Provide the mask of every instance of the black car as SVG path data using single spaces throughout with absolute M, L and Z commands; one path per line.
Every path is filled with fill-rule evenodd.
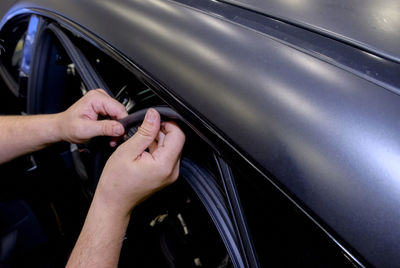
M 1 114 L 57 113 L 64 110 L 91 89 L 102 88 L 123 104 L 134 119 L 128 126 L 126 138 L 134 134 L 146 108 L 156 107 L 164 120 L 176 120 L 187 136 L 181 167 L 180 180 L 158 193 L 135 209 L 122 247 L 120 267 L 399 267 L 400 244 L 400 3 L 394 0 L 357 2 L 342 0 L 313 1 L 309 0 L 167 0 L 84 0 L 57 1 L 51 0 L 15 1 L 3 0 L 0 6 L 1 25 L 0 40 Z M 26 209 L 42 235 L 30 238 L 30 248 L 9 230 L 0 232 L 0 262 L 13 266 L 34 266 L 53 267 L 64 266 L 81 228 L 104 164 L 113 151 L 104 138 L 96 138 L 83 145 L 60 143 L 33 154 L 19 158 L 1 167 L 1 204 L 15 211 Z

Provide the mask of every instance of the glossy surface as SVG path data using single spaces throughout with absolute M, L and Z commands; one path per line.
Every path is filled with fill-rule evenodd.
M 35 37 L 35 36 L 39 22 L 39 17 L 36 16 L 32 16 L 28 27 L 26 35 L 27 35 L 25 39 L 26 41 L 24 45 L 23 54 L 21 65 L 21 71 L 27 76 L 30 72 L 30 67 L 32 59 L 33 53 L 33 44 Z
M 208 119 L 218 132 L 228 140 L 241 152 L 267 171 L 275 181 L 282 185 L 359 253 L 371 264 L 386 267 L 395 266 L 400 248 L 400 164 L 400 142 L 398 138 L 400 131 L 400 96 L 362 78 L 253 30 L 176 3 L 150 0 L 126 1 L 77 1 L 59 2 L 47 0 L 35 0 L 35 4 L 22 2 L 14 8 L 14 12 L 22 7 L 45 7 L 85 27 L 108 42 L 187 104 L 203 118 Z
M 351 0 L 271 0 L 267 1 L 263 0 L 223 0 L 227 2 L 241 6 L 288 21 L 292 22 L 317 31 L 364 47 L 400 62 L 400 48 L 399 44 L 400 34 L 400 2 L 396 0 L 367 0 L 363 1 Z

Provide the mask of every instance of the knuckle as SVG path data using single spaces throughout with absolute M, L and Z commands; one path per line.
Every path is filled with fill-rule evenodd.
M 85 102 L 86 104 L 91 102 L 92 101 L 97 98 L 98 95 L 99 94 L 94 91 L 96 90 L 90 90 L 90 91 L 86 93 L 84 97 L 82 98 Z
M 147 137 L 152 137 L 152 134 L 151 130 L 150 130 L 145 127 L 141 126 L 141 128 L 140 126 L 137 133 L 142 136 Z
M 125 106 L 119 103 L 118 102 L 119 106 L 118 105 L 119 108 L 121 113 L 124 114 L 128 111 L 127 110 Z
M 102 125 L 101 130 L 102 128 L 102 134 L 104 135 L 108 135 L 106 134 L 112 133 L 112 126 L 111 124 L 107 124 L 105 121 Z
M 97 95 L 98 94 L 97 90 L 89 90 L 86 94 L 86 96 L 90 96 Z
M 102 99 L 104 95 L 103 90 L 101 89 L 92 89 L 94 90 L 90 90 L 85 96 L 90 96 L 90 98 L 98 99 Z

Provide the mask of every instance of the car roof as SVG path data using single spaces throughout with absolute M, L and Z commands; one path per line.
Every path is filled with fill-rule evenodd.
M 362 47 L 368 50 L 396 61 L 400 63 L 400 30 L 400 2 L 396 0 L 366 0 L 362 1 L 352 0 L 246 0 L 224 0 L 226 2 L 250 9 L 276 18 L 296 24 Z

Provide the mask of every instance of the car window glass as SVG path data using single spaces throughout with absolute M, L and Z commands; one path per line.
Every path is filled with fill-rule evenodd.
M 24 95 L 19 92 L 20 69 L 27 27 L 28 25 L 28 17 L 17 18 L 17 19 L 11 23 L 6 24 L 0 33 L 0 114 L 19 114 L 25 110 L 26 100 Z

